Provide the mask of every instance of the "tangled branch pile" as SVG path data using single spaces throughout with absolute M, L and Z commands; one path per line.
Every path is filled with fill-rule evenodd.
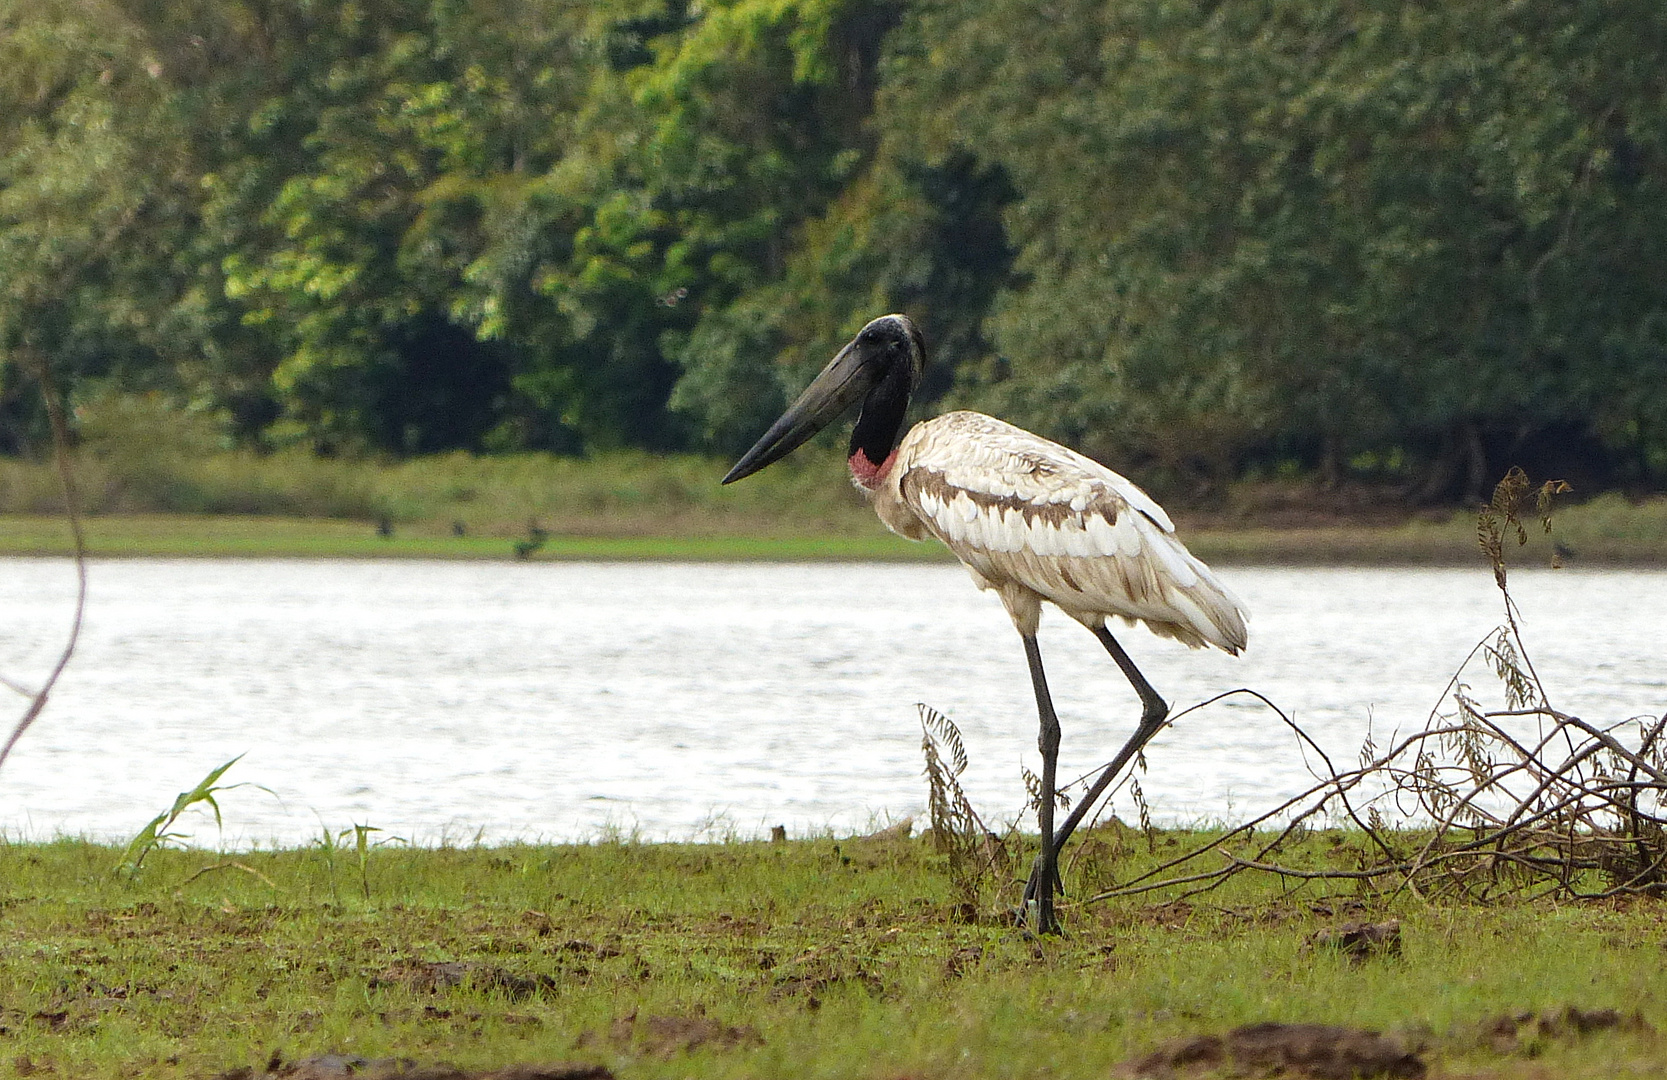
M 1424 727 L 1381 750 L 1368 738 L 1356 767 L 1340 771 L 1299 726 L 1263 698 L 1321 763 L 1314 786 L 1254 820 L 1090 899 L 1183 888 L 1183 897 L 1212 889 L 1239 873 L 1256 870 L 1294 880 L 1351 881 L 1367 891 L 1409 890 L 1430 897 L 1482 900 L 1508 895 L 1579 899 L 1667 891 L 1667 751 L 1662 738 L 1667 716 L 1600 725 L 1556 709 L 1527 653 L 1508 586 L 1505 555 L 1510 537 L 1526 543 L 1523 514 L 1532 493 L 1542 526 L 1550 530 L 1550 498 L 1567 487 L 1553 480 L 1532 491 L 1525 474 L 1513 468 L 1479 516 L 1478 536 L 1504 600 L 1506 622 L 1468 655 Z M 1350 867 L 1293 865 L 1280 859 L 1317 822 L 1347 822 L 1361 831 L 1368 842 Z M 1502 708 L 1483 707 L 1466 680 L 1477 663 L 1486 664 L 1502 690 Z

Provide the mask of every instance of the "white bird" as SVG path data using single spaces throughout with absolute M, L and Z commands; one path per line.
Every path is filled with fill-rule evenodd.
M 1041 848 L 1020 913 L 1039 933 L 1057 933 L 1053 896 L 1057 881 L 1057 853 L 1094 802 L 1167 719 L 1168 708 L 1105 625 L 1114 616 L 1195 648 L 1210 645 L 1235 655 L 1247 644 L 1245 605 L 1178 541 L 1166 512 L 1135 484 L 1083 454 L 976 411 L 954 411 L 903 430 L 907 407 L 926 363 L 924 340 L 910 319 L 894 313 L 871 321 L 828 365 L 723 479 L 725 485 L 756 472 L 791 452 L 862 399 L 847 459 L 854 483 L 869 493 L 878 516 L 889 529 L 915 541 L 935 536 L 963 562 L 978 587 L 998 594 L 1023 641 L 1038 708 L 1043 769 L 1038 813 Z M 1060 732 L 1035 637 L 1044 600 L 1086 626 L 1100 640 L 1141 698 L 1144 710 L 1136 731 L 1057 830 L 1053 823 Z

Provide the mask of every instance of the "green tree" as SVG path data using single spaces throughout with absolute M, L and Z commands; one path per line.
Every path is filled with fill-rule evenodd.
M 1286 5 L 1005 1 L 976 11 L 927 1 L 902 30 L 890 107 L 932 153 L 964 152 L 1005 168 L 1022 196 L 1007 216 L 1023 280 L 995 300 L 990 337 L 1012 362 L 969 381 L 968 396 L 1103 454 L 1171 473 L 1228 476 L 1255 456 L 1297 456 L 1334 475 L 1360 453 L 1402 451 L 1423 463 L 1425 495 L 1472 492 L 1505 455 L 1530 449 L 1536 435 L 1588 430 L 1618 447 L 1654 426 L 1661 310 L 1660 179 L 1662 10 L 1644 4 L 1573 12 L 1564 5 L 1463 2 L 1437 5 L 1315 0 Z M 1007 48 L 1003 29 L 1024 26 L 1027 48 Z
M 117 9 L 91 8 L 65 2 L 0 0 L 0 135 L 0 448 L 18 451 L 39 443 L 44 431 L 19 369 L 49 364 L 59 382 L 123 372 L 157 375 L 164 344 L 155 315 L 171 294 L 168 268 L 155 263 L 155 252 L 177 242 L 180 206 L 189 199 L 189 175 L 177 166 L 183 143 L 168 105 L 167 69 L 139 26 Z

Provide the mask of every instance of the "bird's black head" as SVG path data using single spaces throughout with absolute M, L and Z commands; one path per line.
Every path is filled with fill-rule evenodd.
M 872 466 L 878 467 L 898 444 L 909 400 L 924 371 L 925 345 L 919 330 L 906 315 L 892 314 L 871 321 L 846 345 L 723 479 L 725 484 L 741 479 L 782 458 L 846 412 L 859 399 L 864 404 L 851 438 L 853 469 L 858 468 L 858 453 Z
M 911 390 L 918 383 L 925 367 L 925 342 L 917 326 L 904 314 L 891 314 L 874 319 L 864 327 L 847 347 L 863 353 L 865 363 L 879 371 L 878 383 L 894 370 L 906 372 Z

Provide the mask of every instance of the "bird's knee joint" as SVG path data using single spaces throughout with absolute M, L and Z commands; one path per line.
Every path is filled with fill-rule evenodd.
M 1061 742 L 1062 729 L 1057 720 L 1053 718 L 1046 718 L 1039 727 L 1038 740 L 1038 749 L 1046 757 L 1056 754 Z

